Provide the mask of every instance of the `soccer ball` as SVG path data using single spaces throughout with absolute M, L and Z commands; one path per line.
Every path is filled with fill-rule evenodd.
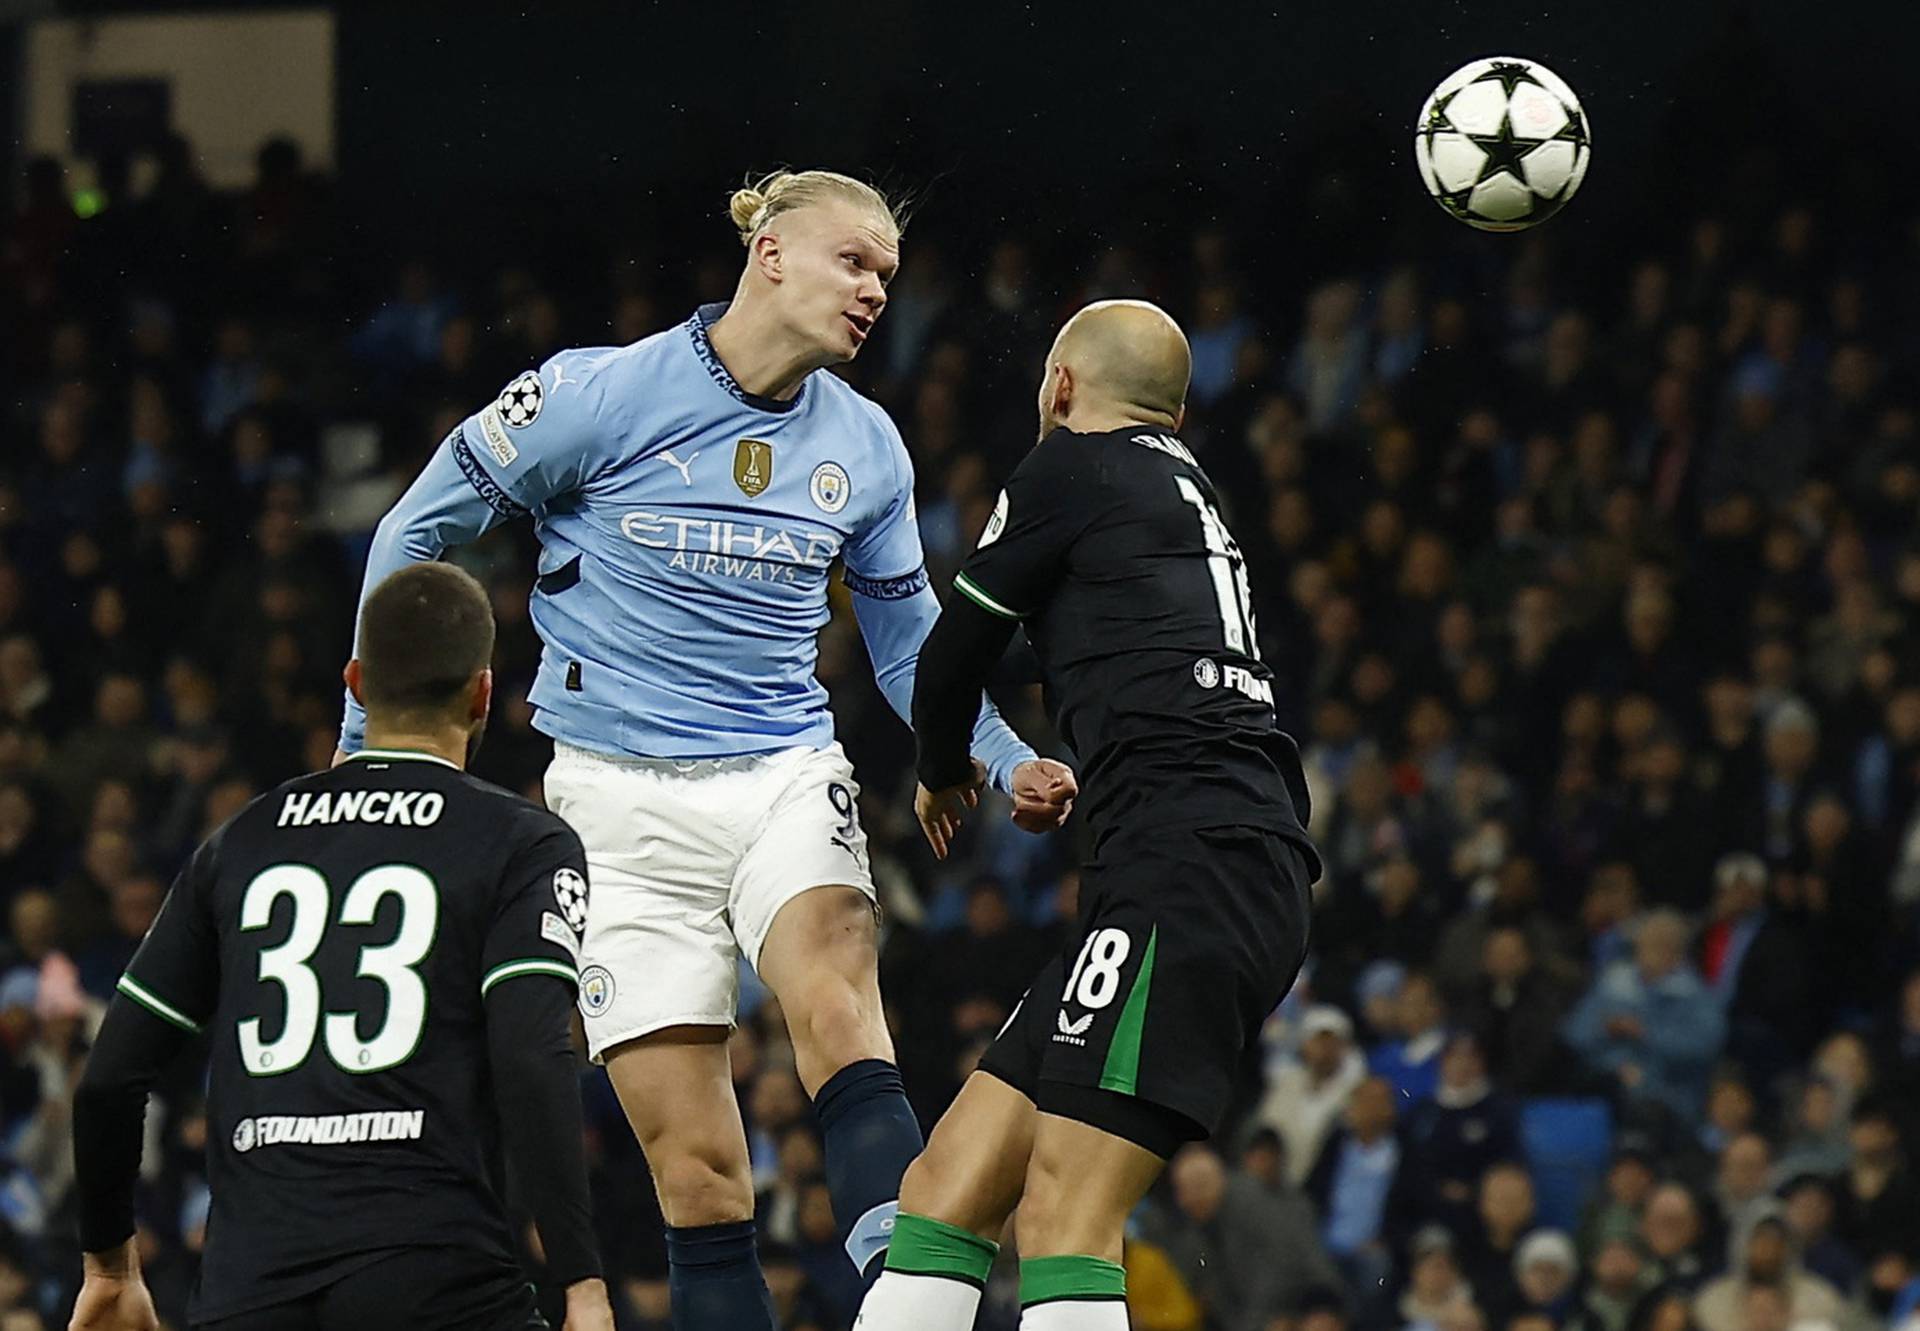
M 1485 231 L 1515 231 L 1534 226 L 1558 212 L 1577 191 L 1587 171 L 1590 155 L 1589 123 L 1576 95 L 1562 79 L 1534 61 L 1498 56 L 1470 62 L 1440 83 L 1422 107 L 1414 135 L 1415 156 L 1423 181 L 1437 203 L 1456 218 Z

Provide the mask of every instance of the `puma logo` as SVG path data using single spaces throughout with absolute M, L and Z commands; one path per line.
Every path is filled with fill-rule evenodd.
M 683 462 L 676 458 L 670 450 L 662 450 L 657 456 L 680 472 L 686 486 L 691 487 L 692 483 L 690 472 L 691 465 L 699 455 L 698 451 L 690 454 L 687 460 Z

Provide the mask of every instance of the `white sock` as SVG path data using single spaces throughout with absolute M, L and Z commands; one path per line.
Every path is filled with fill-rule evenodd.
M 981 1288 L 962 1280 L 888 1270 L 884 1272 L 866 1296 L 854 1324 L 856 1331 L 972 1331 L 982 1295 Z M 1125 1331 L 1124 1315 L 1117 1325 Z
M 1024 1307 L 1019 1325 L 1019 1331 L 1128 1331 L 1129 1322 L 1126 1302 L 1120 1299 L 1085 1300 L 1079 1299 L 1060 1299 Z

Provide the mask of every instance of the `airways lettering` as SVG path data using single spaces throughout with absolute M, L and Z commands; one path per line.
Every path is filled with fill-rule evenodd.
M 748 579 L 792 581 L 794 568 L 825 571 L 839 552 L 841 541 L 836 533 L 792 530 L 720 519 L 661 514 L 637 510 L 624 514 L 619 527 L 626 538 L 641 547 L 673 553 L 669 567 L 701 573 Z

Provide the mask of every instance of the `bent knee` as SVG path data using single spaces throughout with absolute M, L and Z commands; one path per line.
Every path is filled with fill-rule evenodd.
M 931 1149 L 917 1158 L 908 1168 L 901 1184 L 900 1210 L 964 1229 L 990 1240 L 997 1240 L 1013 1200 L 997 1197 L 990 1179 L 970 1177 L 965 1169 L 946 1159 L 942 1153 Z
M 797 1012 L 789 1010 L 790 1033 L 797 1051 L 837 1069 L 864 1058 L 891 1057 L 891 1046 L 876 985 L 870 979 L 863 983 L 835 977 L 825 978 L 809 988 L 804 1005 Z
M 725 1223 L 748 1219 L 753 1213 L 753 1196 L 750 1167 L 746 1159 L 715 1145 L 696 1144 L 676 1147 L 658 1141 L 646 1151 L 664 1217 L 669 1225 L 684 1227 Z

